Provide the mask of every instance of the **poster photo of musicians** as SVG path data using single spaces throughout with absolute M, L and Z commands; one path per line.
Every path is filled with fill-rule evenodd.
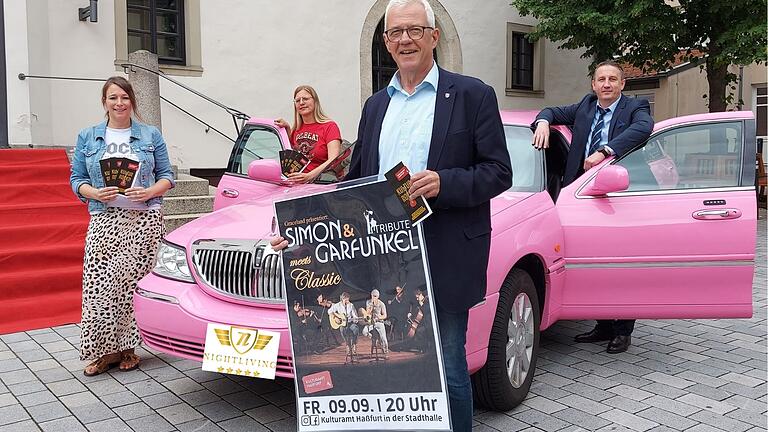
M 445 392 L 445 385 L 438 337 L 420 227 L 412 223 L 390 184 L 385 180 L 352 187 L 340 187 L 333 191 L 275 203 L 279 232 L 290 244 L 283 252 L 282 260 L 298 396 L 314 395 L 323 396 L 424 392 Z

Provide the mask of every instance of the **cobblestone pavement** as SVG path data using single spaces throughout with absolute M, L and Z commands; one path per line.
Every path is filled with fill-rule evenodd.
M 541 355 L 531 393 L 522 406 L 505 413 L 476 411 L 474 431 L 532 431 L 623 430 L 648 431 L 684 430 L 695 431 L 763 431 L 767 430 L 766 339 L 766 217 L 763 211 L 759 225 L 757 268 L 754 281 L 754 318 L 747 320 L 680 320 L 638 321 L 629 352 L 608 356 L 601 345 L 572 343 L 572 335 L 590 329 L 592 322 L 562 321 L 543 333 Z M 76 324 L 0 336 L 0 432 L 21 431 L 129 431 L 154 432 L 175 431 L 295 431 L 296 427 L 293 381 L 282 379 L 271 381 L 202 372 L 198 363 L 140 350 L 143 361 L 139 370 L 106 374 L 88 379 L 81 373 L 85 363 L 77 360 L 79 329 Z

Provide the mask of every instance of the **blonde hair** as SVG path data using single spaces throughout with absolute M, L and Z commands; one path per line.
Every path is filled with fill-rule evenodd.
M 293 95 L 295 100 L 297 93 L 303 90 L 309 93 L 314 101 L 314 112 L 313 114 L 315 122 L 320 123 L 325 123 L 332 120 L 326 115 L 322 109 L 317 92 L 310 85 L 300 85 L 294 90 Z M 294 102 L 294 117 L 293 132 L 297 130 L 304 124 L 301 116 L 296 108 L 296 104 Z

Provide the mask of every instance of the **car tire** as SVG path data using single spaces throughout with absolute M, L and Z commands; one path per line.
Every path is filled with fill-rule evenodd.
M 533 281 L 528 273 L 520 269 L 513 269 L 508 275 L 503 283 L 499 293 L 499 301 L 489 339 L 487 360 L 484 366 L 472 376 L 473 390 L 476 402 L 483 407 L 497 411 L 508 411 L 519 405 L 527 396 L 535 371 L 539 345 L 541 316 L 538 295 Z

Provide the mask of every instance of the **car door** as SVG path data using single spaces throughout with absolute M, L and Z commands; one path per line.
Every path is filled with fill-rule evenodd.
M 566 263 L 566 282 L 563 294 L 563 318 L 705 318 L 750 317 L 752 312 L 752 282 L 754 268 L 757 212 L 754 188 L 755 146 L 755 122 L 750 112 L 732 112 L 690 116 L 661 122 L 646 143 L 620 158 L 590 171 L 562 191 L 557 206 L 564 232 L 564 252 Z M 600 196 L 586 196 L 584 189 L 598 171 L 613 164 L 625 167 L 629 175 L 629 189 Z
M 284 129 L 275 127 L 272 121 L 267 119 L 251 119 L 243 128 L 232 151 L 228 165 L 227 170 L 218 184 L 216 196 L 214 202 L 214 210 L 273 193 L 277 189 L 281 187 L 277 184 L 254 180 L 248 177 L 248 167 L 253 160 L 268 159 L 279 161 L 279 151 L 290 147 L 288 143 L 288 137 Z

